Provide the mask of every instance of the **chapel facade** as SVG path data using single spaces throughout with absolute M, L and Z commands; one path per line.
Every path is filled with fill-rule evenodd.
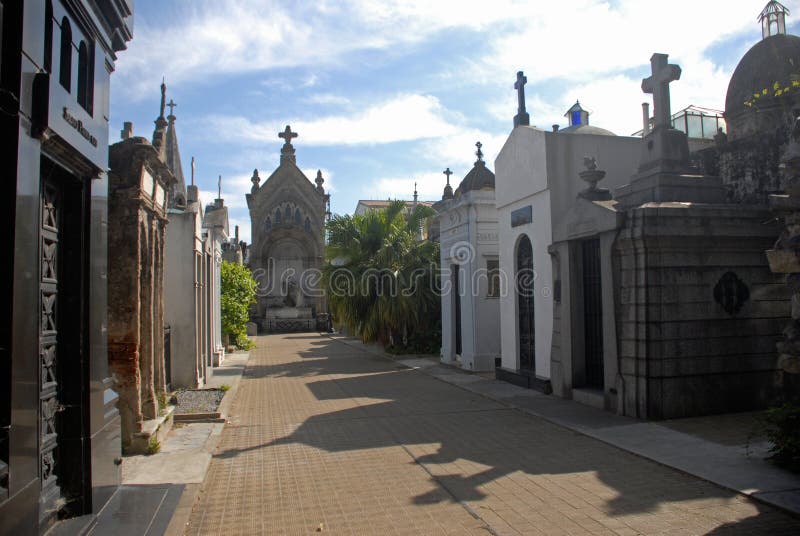
M 295 149 L 291 141 L 298 136 L 288 126 L 278 135 L 286 141 L 281 150 L 279 167 L 262 183 L 257 169 L 253 172 L 251 193 L 246 195 L 251 221 L 252 244 L 249 249 L 249 266 L 258 284 L 257 303 L 252 310 L 253 321 L 266 331 L 295 331 L 315 329 L 317 316 L 326 313 L 326 302 L 321 286 L 321 271 L 324 255 L 325 239 L 325 225 L 329 212 L 330 195 L 325 193 L 323 173 L 318 171 L 313 184 L 296 165 Z

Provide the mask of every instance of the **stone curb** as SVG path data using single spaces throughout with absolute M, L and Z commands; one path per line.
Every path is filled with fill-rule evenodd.
M 749 490 L 741 490 L 721 482 L 705 477 L 651 456 L 646 453 L 634 450 L 591 433 L 584 429 L 574 426 L 531 409 L 522 407 L 485 393 L 470 389 L 468 384 L 462 384 L 451 382 L 437 375 L 427 372 L 425 368 L 406 365 L 402 360 L 413 359 L 436 359 L 436 355 L 422 355 L 410 354 L 399 356 L 392 355 L 375 346 L 365 344 L 351 337 L 332 334 L 324 334 L 333 340 L 354 348 L 360 349 L 378 357 L 404 365 L 410 369 L 447 384 L 498 403 L 506 407 L 541 419 L 549 423 L 580 434 L 644 459 L 651 461 L 665 467 L 707 482 L 758 502 L 772 507 L 796 517 L 800 518 L 800 506 L 781 501 L 779 496 L 775 500 L 765 495 L 772 494 L 778 495 L 780 492 Z M 437 360 L 436 365 L 450 366 Z M 468 371 L 460 371 L 469 374 L 473 374 Z M 795 490 L 784 490 L 790 492 Z

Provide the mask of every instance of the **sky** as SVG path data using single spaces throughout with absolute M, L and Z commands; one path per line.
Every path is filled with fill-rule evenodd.
M 649 75 L 651 54 L 664 53 L 682 68 L 682 78 L 671 85 L 673 113 L 692 104 L 722 110 L 730 76 L 744 53 L 762 38 L 757 17 L 767 0 L 636 0 L 555 2 L 542 0 L 445 1 L 441 0 L 135 0 L 133 41 L 118 56 L 111 89 L 111 139 L 117 140 L 124 121 L 133 121 L 136 135 L 150 137 L 159 109 L 161 77 L 166 80 L 168 100 L 173 99 L 183 167 L 188 184 L 191 156 L 196 159 L 196 178 L 204 205 L 216 197 L 219 174 L 232 228 L 240 225 L 240 239 L 250 242 L 250 222 L 245 200 L 254 168 L 264 181 L 277 167 L 282 140 L 277 137 L 287 124 L 300 136 L 294 140 L 298 165 L 312 181 L 318 169 L 322 171 L 334 214 L 352 213 L 359 199 L 411 198 L 416 182 L 421 200 L 440 200 L 445 183 L 444 168 L 451 168 L 454 188 L 473 166 L 476 141 L 480 141 L 489 168 L 510 133 L 517 110 L 516 71 L 523 70 L 527 78 L 526 101 L 532 125 L 549 130 L 553 124 L 568 125 L 564 113 L 577 100 L 591 112 L 590 123 L 626 136 L 642 128 L 641 103 L 653 100 L 641 92 L 641 79 Z M 800 15 L 800 0 L 782 2 Z M 788 17 L 788 33 L 798 33 L 798 22 Z

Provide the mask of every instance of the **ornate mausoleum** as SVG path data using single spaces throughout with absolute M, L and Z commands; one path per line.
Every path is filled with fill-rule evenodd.
M 252 239 L 249 265 L 258 284 L 257 301 L 252 318 L 265 331 L 298 331 L 315 329 L 318 315 L 325 312 L 325 301 L 320 284 L 320 275 L 324 254 L 324 232 L 330 197 L 323 188 L 324 178 L 319 170 L 313 184 L 297 166 L 294 147 L 291 142 L 298 135 L 288 126 L 278 135 L 286 141 L 281 150 L 279 167 L 262 183 L 257 169 L 253 172 L 251 193 L 246 196 L 251 219 Z

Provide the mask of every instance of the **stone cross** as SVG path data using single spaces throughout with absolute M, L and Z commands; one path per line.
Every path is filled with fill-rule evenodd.
M 518 112 L 514 119 L 514 126 L 526 125 L 526 126 L 530 124 L 530 119 L 529 115 L 526 111 L 524 86 L 527 82 L 527 78 L 524 76 L 523 71 L 518 71 L 517 75 L 517 79 L 513 87 L 517 90 L 518 102 Z
M 170 108 L 170 116 L 173 116 L 174 114 L 174 109 L 177 105 L 171 98 L 169 102 L 169 103 L 165 104 Z
M 447 185 L 451 184 L 449 182 L 450 176 L 454 173 L 448 168 L 442 173 L 446 175 Z
M 476 153 L 475 153 L 478 158 L 478 162 L 482 162 L 483 154 L 481 150 L 482 146 L 482 144 L 479 140 L 475 145 L 476 145 L 477 149 Z
M 651 76 L 642 80 L 642 89 L 644 93 L 649 93 L 653 94 L 654 109 L 654 124 L 656 129 L 660 127 L 667 128 L 671 128 L 671 113 L 669 84 L 680 79 L 681 73 L 681 68 L 677 65 L 667 63 L 668 55 L 656 53 L 651 58 Z
M 291 139 L 298 137 L 298 133 L 292 132 L 290 126 L 286 124 L 285 131 L 278 133 L 279 138 L 284 139 L 286 144 L 291 145 Z

